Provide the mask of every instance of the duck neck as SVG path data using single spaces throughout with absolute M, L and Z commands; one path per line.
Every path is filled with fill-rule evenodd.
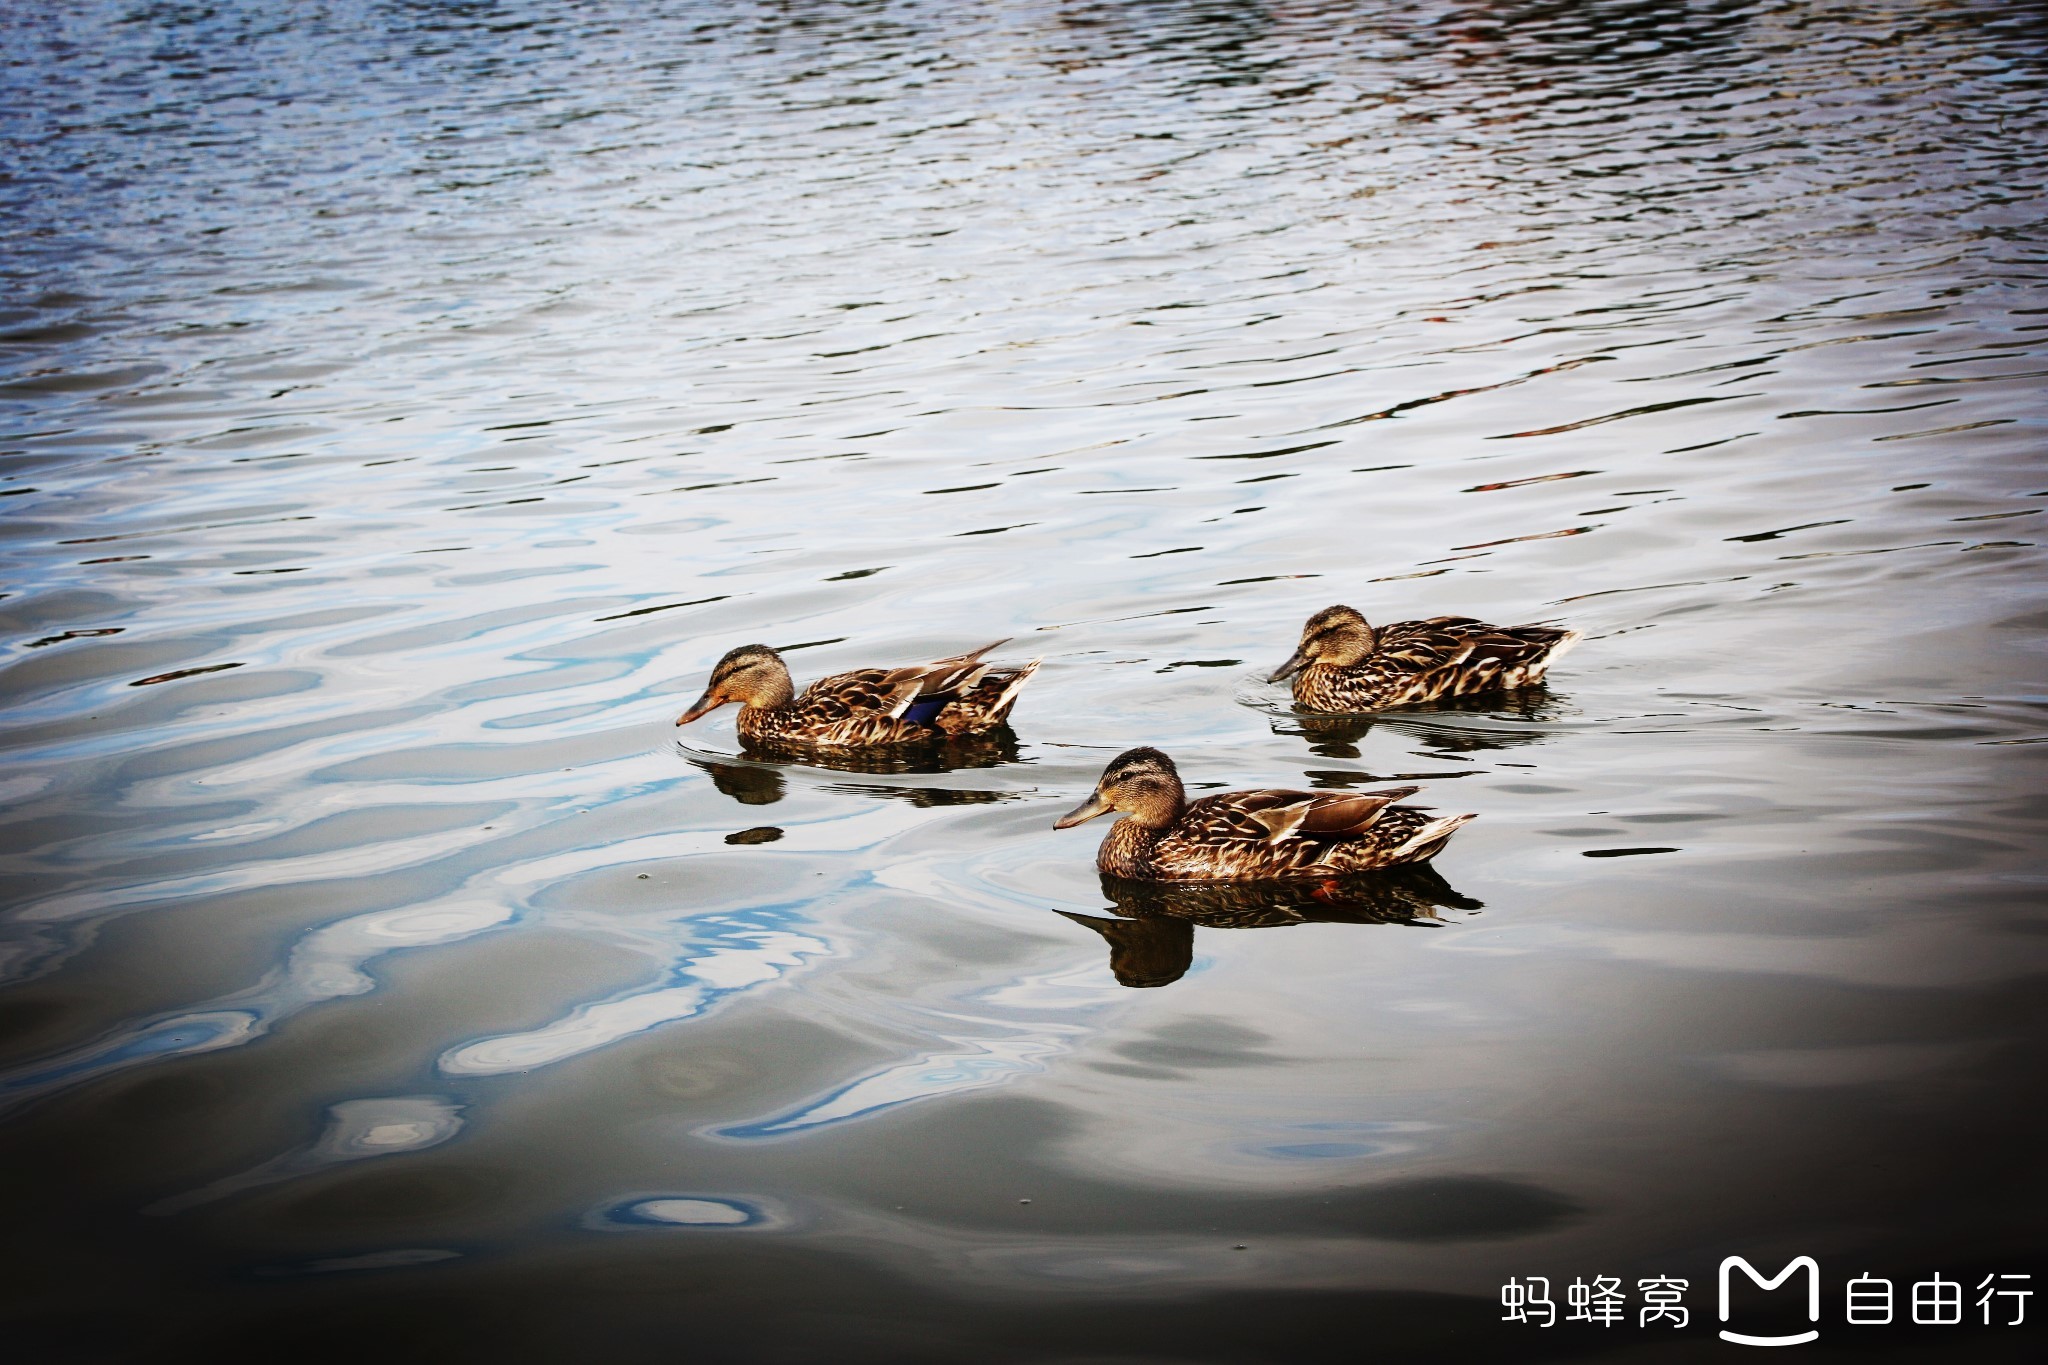
M 1148 825 L 1134 815 L 1117 821 L 1102 842 L 1098 855 L 1098 870 L 1119 877 L 1141 878 L 1149 875 L 1152 849 L 1164 832 L 1164 828 Z
M 747 697 L 742 699 L 736 722 L 737 729 L 742 737 L 755 740 L 770 740 L 781 734 L 786 724 L 793 722 L 794 717 L 787 713 L 795 693 L 786 667 L 778 666 L 769 676 L 759 681 Z
M 1292 695 L 1298 703 L 1308 706 L 1340 711 L 1344 709 L 1342 698 L 1337 695 L 1337 688 L 1345 674 L 1343 668 L 1318 662 L 1304 668 L 1292 679 Z

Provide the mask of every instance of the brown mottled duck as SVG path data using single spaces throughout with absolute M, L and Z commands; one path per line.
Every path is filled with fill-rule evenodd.
M 996 667 L 981 658 L 1006 641 L 998 641 L 974 651 L 927 663 L 891 669 L 867 668 L 824 677 L 797 693 L 786 665 L 774 648 L 750 644 L 731 650 L 718 662 L 701 697 L 675 721 L 678 726 L 691 723 L 726 703 L 740 703 L 737 730 L 744 740 L 758 743 L 839 746 L 873 746 L 918 743 L 989 733 L 1005 724 L 1022 686 L 1038 670 L 1039 659 L 1018 667 Z
M 1109 764 L 1090 797 L 1054 824 L 1065 829 L 1112 811 L 1124 812 L 1101 843 L 1096 865 L 1104 874 L 1135 879 L 1215 881 L 1337 876 L 1431 859 L 1472 815 L 1439 816 L 1422 809 L 1394 804 L 1419 789 L 1407 787 L 1368 792 L 1267 789 L 1223 793 L 1188 803 L 1173 761 L 1157 749 L 1142 747 L 1127 751 Z
M 1350 606 L 1332 606 L 1317 613 L 1306 622 L 1297 650 L 1267 681 L 1292 678 L 1293 699 L 1304 709 L 1328 712 L 1364 712 L 1531 685 L 1541 682 L 1548 666 L 1582 638 L 1580 631 L 1547 625 L 1495 626 L 1468 617 L 1450 616 L 1394 623 L 1375 628 Z

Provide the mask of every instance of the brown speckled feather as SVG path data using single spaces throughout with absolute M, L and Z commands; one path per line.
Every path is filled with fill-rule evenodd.
M 1392 804 L 1418 790 L 1411 787 L 1368 793 L 1345 793 L 1266 790 L 1227 793 L 1192 802 L 1169 827 L 1155 830 L 1130 819 L 1120 820 L 1104 840 L 1098 856 L 1098 869 L 1110 875 L 1159 879 L 1217 880 L 1341 875 L 1427 859 L 1471 816 L 1437 817 L 1419 809 Z
M 1448 616 L 1392 624 L 1377 628 L 1374 649 L 1355 665 L 1308 664 L 1291 681 L 1296 704 L 1308 709 L 1338 712 L 1361 712 L 1530 685 L 1540 681 L 1551 662 L 1582 637 L 1577 631 L 1547 626 L 1498 627 L 1468 617 Z
M 1022 686 L 1037 670 L 1037 660 L 1018 668 L 998 668 L 981 661 L 981 656 L 1004 642 L 999 641 L 975 651 L 926 664 L 890 669 L 859 669 L 818 679 L 782 707 L 744 706 L 738 718 L 739 733 L 749 741 L 854 746 L 902 744 L 984 733 L 1004 724 Z M 940 703 L 920 723 L 905 713 L 920 703 Z
M 899 718 L 898 688 L 887 681 L 888 674 L 882 669 L 864 669 L 818 679 L 784 707 L 743 707 L 736 722 L 740 735 L 751 741 L 802 741 L 821 744 L 858 746 L 897 743 L 933 738 L 932 730 Z
M 1040 661 L 1033 660 L 1020 668 L 985 668 L 971 685 L 960 689 L 936 715 L 932 724 L 947 735 L 957 737 L 984 733 L 1005 724 L 1023 686 L 1037 671 Z

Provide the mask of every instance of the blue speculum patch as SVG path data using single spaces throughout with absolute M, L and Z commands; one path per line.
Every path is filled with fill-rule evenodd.
M 904 712 L 902 718 L 912 723 L 929 727 L 934 726 L 937 716 L 951 698 L 947 697 L 921 699 L 912 703 Z

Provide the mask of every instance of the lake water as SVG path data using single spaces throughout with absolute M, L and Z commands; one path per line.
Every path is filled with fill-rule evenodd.
M 0 1322 L 28 1359 L 245 1359 L 337 1341 L 386 1360 L 1031 1362 L 1718 1358 L 1713 1283 L 1719 1259 L 1816 1257 L 1826 1286 L 1823 1355 L 2034 1360 L 2042 1330 L 1979 1323 L 1983 1276 L 2042 1276 L 2043 814 L 2048 25 L 2012 5 L 1067 3 L 88 3 L 2 11 L 0 681 L 0 1203 L 10 1249 Z M 1195 787 L 1423 785 L 1422 801 L 1477 815 L 1433 866 L 1340 903 L 1109 900 L 1091 866 L 1101 825 L 1052 831 L 1111 755 L 1161 746 Z M 671 723 L 734 644 L 782 646 L 798 678 L 948 654 L 1002 636 L 1042 665 L 1005 740 L 925 771 L 775 765 L 740 755 L 728 711 L 679 733 Z M 1563 618 L 1589 636 L 1535 695 L 1359 722 L 1298 717 L 1264 676 L 1331 602 L 1372 617 Z M 1962 1326 L 1844 1327 L 1843 1281 L 1967 1280 Z M 1503 1323 L 1505 1279 L 1623 1279 L 1626 1325 Z M 1686 1279 L 1689 1326 L 1635 1320 L 1646 1277 Z

